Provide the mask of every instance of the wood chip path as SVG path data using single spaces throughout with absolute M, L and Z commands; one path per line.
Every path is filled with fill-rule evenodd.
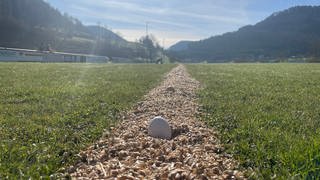
M 220 143 L 215 132 L 196 117 L 199 116 L 196 92 L 200 87 L 199 82 L 189 76 L 184 65 L 179 65 L 167 74 L 163 82 L 157 87 L 153 89 L 145 96 L 143 101 L 138 103 L 131 111 L 127 112 L 120 123 L 114 128 L 106 138 L 102 138 L 97 142 L 86 150 L 79 154 L 81 160 L 74 166 L 71 166 L 67 171 L 73 179 L 141 179 L 244 179 L 242 173 L 236 170 L 237 164 L 232 158 L 232 156 L 223 152 L 223 148 Z M 150 120 L 156 116 L 161 116 L 168 120 L 173 130 L 173 138 L 169 140 L 156 139 L 148 136 L 147 128 Z

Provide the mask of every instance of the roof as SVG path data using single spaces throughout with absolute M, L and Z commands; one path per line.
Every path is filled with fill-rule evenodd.
M 62 52 L 58 52 L 42 51 L 36 50 L 26 49 L 14 48 L 0 47 L 0 50 L 4 50 L 19 51 L 27 52 L 42 53 L 50 53 L 64 55 L 82 56 L 93 57 L 103 57 L 108 58 L 107 56 L 103 56 L 88 54 L 72 53 Z

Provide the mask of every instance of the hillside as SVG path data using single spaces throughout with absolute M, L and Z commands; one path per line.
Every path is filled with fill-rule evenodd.
M 264 20 L 254 25 L 249 25 L 241 28 L 237 31 L 228 33 L 203 40 L 189 43 L 184 45 L 186 49 L 180 49 L 175 48 L 176 45 L 169 49 L 171 56 L 178 58 L 196 62 L 206 60 L 210 62 L 233 61 L 247 60 L 251 61 L 262 60 L 268 60 L 280 58 L 314 56 L 319 56 L 320 42 L 320 6 L 297 6 L 271 15 Z
M 172 51 L 180 51 L 188 49 L 188 45 L 193 41 L 181 41 L 171 46 L 170 49 Z
M 40 49 L 50 45 L 53 50 L 59 51 L 79 53 L 94 54 L 119 57 L 147 57 L 146 48 L 137 43 L 128 42 L 116 34 L 109 30 L 98 26 L 85 26 L 78 20 L 66 14 L 62 14 L 57 10 L 53 8 L 47 3 L 42 0 L 0 0 L 0 22 L 1 26 L 0 31 L 0 46 L 7 47 L 25 48 L 32 49 Z

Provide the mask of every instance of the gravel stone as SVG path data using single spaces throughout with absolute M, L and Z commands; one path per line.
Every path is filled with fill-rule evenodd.
M 198 119 L 199 115 L 196 92 L 201 88 L 200 83 L 191 77 L 183 65 L 179 65 L 169 72 L 162 83 L 147 94 L 142 102 L 138 102 L 130 111 L 124 113 L 122 121 L 109 132 L 105 132 L 100 140 L 78 155 L 82 159 L 79 163 L 72 166 L 66 170 L 66 175 L 70 175 L 74 179 L 245 179 L 243 175 L 238 169 L 238 165 L 231 155 L 222 154 L 223 147 L 216 135 L 216 133 L 203 122 Z M 162 116 L 167 120 L 172 130 L 172 136 L 171 140 L 153 138 L 148 135 L 147 127 L 151 119 L 156 116 Z

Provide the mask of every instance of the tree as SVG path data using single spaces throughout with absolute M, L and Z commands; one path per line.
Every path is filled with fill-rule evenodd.
M 147 35 L 140 38 L 139 42 L 146 48 L 146 53 L 147 57 L 146 57 L 149 61 L 149 63 L 151 63 L 155 62 L 158 57 L 159 57 L 159 53 L 161 53 L 161 48 L 156 39 L 155 36 L 151 35 Z

